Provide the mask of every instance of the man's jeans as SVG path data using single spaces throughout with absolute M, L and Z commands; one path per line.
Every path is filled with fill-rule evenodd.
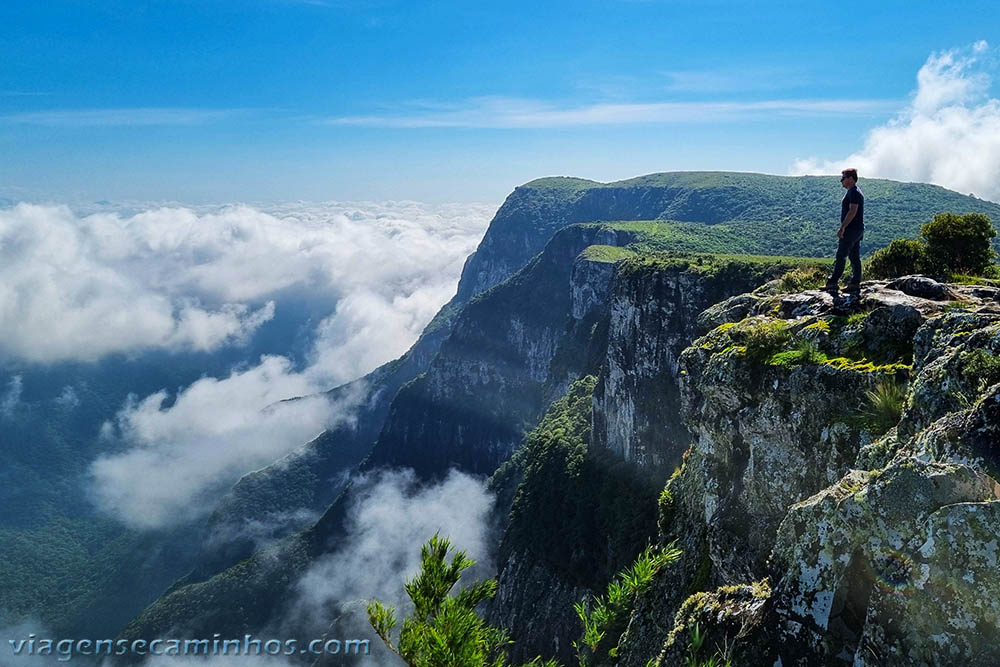
M 860 227 L 854 230 L 849 227 L 839 241 L 838 249 L 836 255 L 833 273 L 829 278 L 829 282 L 838 282 L 844 271 L 846 258 L 850 259 L 852 271 L 851 283 L 861 283 L 862 265 L 860 257 L 860 243 L 863 237 L 864 227 Z

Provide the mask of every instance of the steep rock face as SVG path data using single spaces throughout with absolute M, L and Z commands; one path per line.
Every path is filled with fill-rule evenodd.
M 984 642 L 995 651 L 1000 629 L 1000 609 L 997 546 L 1000 511 L 1000 486 L 991 478 L 963 465 L 930 463 L 909 459 L 872 472 L 853 471 L 838 483 L 791 508 L 780 529 L 772 556 L 772 568 L 780 579 L 774 594 L 780 641 L 775 651 L 784 664 L 809 665 L 833 655 L 860 665 L 945 664 L 952 658 L 963 664 L 982 664 Z
M 912 401 L 908 404 L 898 428 L 898 438 L 904 442 L 934 421 L 951 412 L 968 409 L 988 385 L 1000 380 L 1000 370 L 990 361 L 1000 354 L 1000 312 L 956 313 L 940 318 L 930 326 L 924 327 L 916 338 L 915 376 Z
M 537 655 L 556 656 L 566 664 L 570 664 L 573 657 L 572 641 L 580 635 L 580 623 L 573 606 L 592 592 L 590 588 L 569 582 L 540 559 L 529 553 L 511 551 L 499 566 L 499 584 L 497 594 L 491 604 L 489 618 L 491 622 L 507 629 L 516 640 L 512 655 L 514 660 L 527 660 Z
M 491 606 L 491 619 L 508 629 L 516 640 L 514 655 L 519 660 L 541 655 L 555 656 L 567 664 L 575 660 L 571 647 L 581 631 L 573 606 L 585 593 L 599 593 L 618 569 L 632 560 L 655 532 L 655 519 L 650 514 L 665 477 L 665 461 L 680 458 L 678 440 L 657 440 L 657 434 L 671 433 L 668 420 L 677 409 L 676 356 L 697 333 L 695 316 L 701 308 L 719 298 L 758 286 L 791 267 L 784 262 L 717 259 L 703 263 L 664 256 L 632 256 L 615 263 L 610 288 L 603 291 L 610 308 L 578 307 L 575 303 L 597 304 L 590 288 L 572 289 L 574 318 L 588 311 L 602 314 L 593 326 L 607 330 L 605 351 L 589 365 L 602 371 L 587 416 L 586 436 L 566 426 L 550 427 L 551 413 L 497 476 L 515 477 L 509 469 L 531 468 L 516 484 L 520 486 L 500 549 L 499 595 Z M 649 457 L 625 456 L 614 438 L 602 437 L 609 421 L 620 427 L 619 433 L 650 446 Z M 576 261 L 573 283 L 606 285 L 609 265 Z M 576 443 L 573 455 L 557 454 L 559 447 L 543 449 L 538 446 L 539 431 L 559 433 L 559 440 Z M 650 426 L 640 433 L 632 432 L 637 414 Z M 601 280 L 583 280 L 581 276 L 600 270 Z M 537 607 L 548 610 L 544 617 L 531 611 Z M 621 377 L 622 383 L 609 383 L 608 377 Z M 549 584 L 540 590 L 538 584 L 544 578 Z M 497 494 L 509 498 L 513 490 Z
M 602 263 L 578 257 L 590 244 L 618 244 L 617 232 L 592 226 L 571 226 L 557 233 L 543 251 L 517 275 L 473 299 L 460 314 L 451 334 L 426 372 L 401 389 L 367 465 L 409 466 L 424 474 L 442 473 L 450 466 L 485 474 L 492 473 L 514 450 L 528 429 L 537 423 L 548 404 L 566 390 L 569 380 L 581 376 L 588 361 L 588 348 L 603 349 L 600 327 L 594 327 L 604 306 L 612 271 Z
M 592 399 L 596 376 L 589 375 L 572 384 L 567 394 L 552 404 L 539 426 L 526 437 L 523 446 L 492 476 L 491 485 L 502 499 L 510 495 L 505 489 L 515 488 L 499 550 L 498 594 L 489 607 L 489 620 L 507 629 L 516 641 L 511 653 L 514 661 L 525 661 L 537 655 L 555 656 L 564 664 L 574 663 L 573 641 L 580 636 L 580 623 L 573 606 L 588 594 L 604 587 L 623 562 L 631 562 L 656 530 L 655 503 L 661 484 L 606 450 L 591 446 Z
M 681 421 L 670 417 L 679 413 L 679 392 L 676 382 L 679 352 L 697 335 L 695 315 L 705 308 L 703 279 L 696 274 L 677 271 L 648 274 L 625 273 L 617 279 L 610 307 L 609 338 L 608 351 L 594 398 L 594 444 L 603 447 L 640 466 L 661 470 L 676 462 L 690 439 Z
M 766 367 L 733 347 L 731 338 L 723 336 L 719 343 L 702 343 L 691 348 L 682 358 L 683 418 L 690 424 L 696 440 L 683 474 L 696 477 L 695 486 L 704 490 L 702 520 L 706 526 L 713 564 L 725 581 L 759 578 L 778 523 L 790 504 L 838 480 L 855 459 L 863 437 L 860 429 L 850 426 L 845 418 L 857 409 L 864 392 L 875 387 L 879 374 L 821 364 L 786 367 Z M 750 326 L 767 326 L 766 317 Z
M 730 297 L 755 289 L 791 267 L 782 262 L 764 263 L 729 262 L 710 268 L 688 263 L 656 263 L 637 260 L 622 262 L 613 283 L 608 330 L 608 346 L 594 399 L 594 443 L 616 453 L 625 460 L 664 476 L 676 466 L 690 441 L 689 433 L 680 417 L 679 358 L 681 353 L 706 327 L 697 316 L 708 307 Z
M 681 470 L 667 485 L 672 502 L 663 539 L 678 539 L 684 554 L 681 561 L 664 573 L 637 606 L 619 648 L 620 665 L 643 665 L 659 652 L 657 627 L 683 625 L 682 603 L 692 594 L 719 586 L 745 584 L 767 577 L 791 579 L 772 554 L 777 533 L 796 502 L 841 484 L 853 489 L 863 481 L 852 478 L 856 462 L 878 460 L 877 469 L 897 455 L 896 465 L 913 452 L 900 447 L 896 427 L 879 439 L 865 408 L 866 392 L 889 381 L 905 388 L 914 356 L 918 370 L 930 366 L 928 359 L 944 356 L 930 342 L 913 347 L 913 339 L 951 342 L 954 334 L 941 334 L 942 329 L 982 326 L 973 344 L 982 349 L 988 339 L 995 306 L 992 295 L 961 285 L 940 286 L 959 301 L 945 302 L 905 293 L 878 280 L 864 284 L 860 296 L 835 297 L 818 291 L 784 294 L 776 283 L 722 302 L 705 311 L 700 319 L 717 327 L 682 353 L 680 364 L 682 409 L 695 440 Z M 958 437 L 984 443 L 995 436 L 987 420 L 993 408 L 988 394 L 960 418 L 947 417 L 951 430 L 964 429 Z M 767 604 L 768 614 L 793 607 L 784 583 Z M 917 374 L 906 410 L 917 414 L 927 409 Z M 728 639 L 753 634 L 736 621 L 715 628 Z M 775 622 L 754 603 L 746 627 Z M 828 535 L 829 521 L 814 517 L 807 521 L 814 533 Z M 928 535 L 908 524 L 897 530 L 922 544 Z M 915 280 L 926 296 L 940 297 L 942 290 Z M 865 603 L 852 603 L 853 612 L 878 614 Z M 947 428 L 937 423 L 915 441 Z M 747 598 L 728 609 L 738 618 Z M 792 641 L 771 636 L 759 646 Z M 833 654 L 823 652 L 824 660 L 844 649 L 846 639 L 836 638 L 841 644 Z M 978 491 L 955 502 L 985 499 Z M 861 536 L 871 534 L 863 522 L 855 526 Z M 775 664 L 759 656 L 745 664 Z M 801 572 L 813 573 L 816 567 L 799 563 Z M 845 567 L 852 553 L 837 555 Z M 728 592 L 715 599 L 715 605 L 731 598 Z M 693 602 L 684 608 L 697 618 Z M 906 281 L 895 286 L 917 291 Z M 792 533 L 802 537 L 805 523 Z

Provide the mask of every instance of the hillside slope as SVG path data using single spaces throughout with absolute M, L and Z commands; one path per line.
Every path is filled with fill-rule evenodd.
M 383 386 L 379 406 L 364 430 L 374 448 L 363 467 L 410 465 L 432 479 L 452 466 L 488 475 L 513 454 L 553 401 L 567 392 L 575 379 L 594 374 L 594 442 L 633 469 L 647 472 L 661 482 L 689 443 L 674 406 L 681 406 L 681 389 L 673 379 L 684 347 L 714 323 L 697 321 L 697 314 L 719 300 L 726 304 L 725 317 L 745 311 L 750 298 L 738 296 L 800 264 L 815 264 L 824 260 L 785 258 L 682 257 L 669 249 L 769 250 L 790 242 L 802 254 L 830 255 L 841 191 L 831 179 L 688 172 L 656 175 L 609 184 L 562 178 L 537 180 L 516 189 L 501 207 L 477 251 L 467 261 L 455 299 L 439 315 L 420 359 Z M 180 626 L 196 632 L 253 632 L 278 614 L 297 573 L 337 541 L 349 486 L 313 525 L 233 565 L 232 553 L 179 584 L 126 628 L 123 637 L 152 636 Z M 886 236 L 911 235 L 936 211 L 983 210 L 1000 221 L 1000 207 L 931 186 L 863 180 L 870 202 L 885 231 L 891 223 L 904 232 L 884 232 Z M 587 547 L 602 552 L 603 572 L 587 580 L 553 570 L 544 553 L 530 555 L 554 585 L 561 580 L 578 592 L 598 586 L 617 565 L 608 561 L 606 543 Z M 315 502 L 334 493 L 307 464 L 284 476 L 274 471 L 271 488 L 297 488 L 305 479 Z M 241 501 L 244 513 L 274 511 L 267 503 L 283 494 L 250 492 Z M 532 588 L 513 568 L 501 573 L 501 591 L 516 597 Z M 512 538 L 504 551 L 519 568 L 524 562 L 523 542 Z M 637 532 L 619 542 L 614 561 L 642 542 Z M 525 636 L 530 618 L 507 618 L 516 636 Z M 508 495 L 524 480 L 516 469 L 507 480 Z M 775 213 L 774 194 L 790 206 Z M 326 438 L 324 446 L 335 452 L 337 438 Z M 542 625 L 536 633 L 540 639 L 549 631 Z M 367 443 L 359 441 L 353 451 L 360 453 Z

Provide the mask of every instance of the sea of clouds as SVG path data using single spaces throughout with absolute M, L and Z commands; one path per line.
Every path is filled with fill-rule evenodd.
M 995 60 L 986 41 L 979 41 L 970 46 L 932 53 L 917 74 L 917 86 L 908 105 L 886 124 L 869 131 L 862 148 L 837 160 L 826 160 L 813 157 L 796 161 L 791 170 L 792 175 L 836 173 L 849 166 L 857 168 L 861 177 L 875 177 L 906 181 L 931 183 L 994 201 L 1000 200 L 1000 100 L 989 96 L 992 79 L 989 72 L 995 68 Z
M 270 354 L 235 365 L 227 376 L 206 376 L 172 393 L 167 388 L 146 396 L 131 396 L 100 434 L 125 444 L 94 461 L 89 471 L 93 497 L 100 507 L 134 527 L 154 528 L 191 520 L 211 510 L 213 494 L 245 473 L 273 462 L 331 425 L 351 417 L 351 399 L 360 399 L 360 390 L 334 404 L 319 393 L 360 376 L 405 352 L 439 308 L 454 295 L 463 263 L 480 240 L 496 207 L 476 204 L 429 205 L 413 202 L 355 203 L 328 202 L 263 206 L 179 207 L 114 207 L 86 212 L 64 205 L 20 204 L 0 210 L 0 357 L 38 364 L 96 361 L 114 353 L 137 356 L 147 351 L 210 352 L 242 346 L 291 299 L 329 305 L 324 317 L 314 322 L 305 364 L 296 365 L 286 356 Z M 1 391 L 0 410 L 13 411 L 19 399 L 22 377 L 14 376 Z M 272 405 L 293 396 L 312 396 L 305 400 Z

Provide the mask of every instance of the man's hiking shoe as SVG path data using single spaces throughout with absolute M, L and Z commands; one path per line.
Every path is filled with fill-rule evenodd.
M 860 283 L 849 282 L 844 289 L 848 292 L 860 292 Z
M 828 280 L 824 286 L 823 291 L 836 292 L 839 290 L 839 285 L 837 281 L 830 281 Z

